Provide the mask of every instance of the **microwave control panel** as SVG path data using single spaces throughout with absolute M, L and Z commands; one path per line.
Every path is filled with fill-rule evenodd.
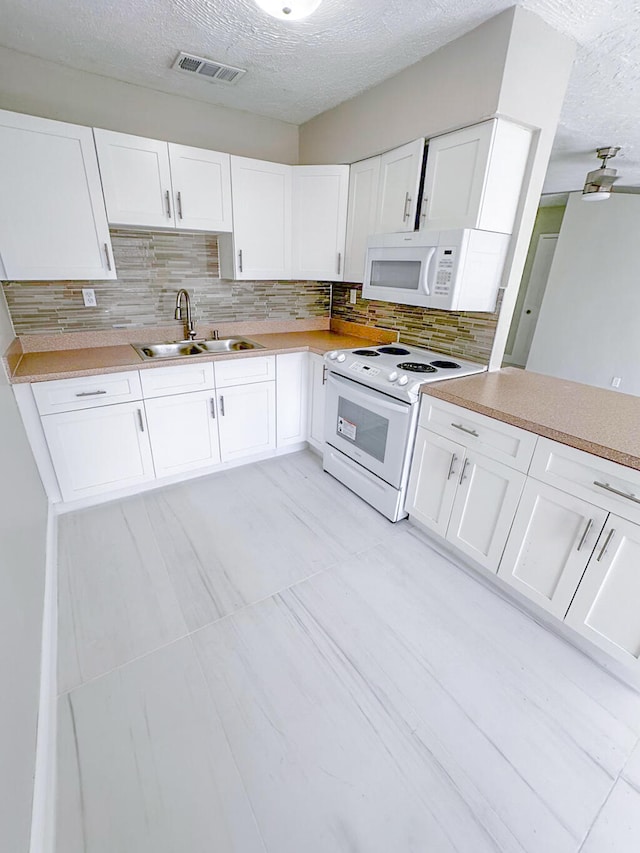
M 436 272 L 433 290 L 434 296 L 449 296 L 451 292 L 453 282 L 457 252 L 457 247 L 438 247 L 436 257 Z

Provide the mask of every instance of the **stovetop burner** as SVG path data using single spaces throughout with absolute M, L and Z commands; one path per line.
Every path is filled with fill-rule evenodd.
M 436 368 L 429 364 L 417 362 L 401 362 L 396 366 L 400 369 L 414 373 L 432 373 L 437 372 Z
M 370 357 L 377 357 L 381 354 L 376 351 L 368 349 L 358 349 L 353 351 L 353 354 L 361 356 Z
M 434 367 L 444 369 L 457 369 L 461 367 L 459 364 L 451 361 L 441 360 L 431 361 L 431 363 Z
M 378 352 L 383 354 L 396 356 L 405 355 L 410 355 L 410 350 L 401 347 L 393 346 L 384 346 L 378 348 Z

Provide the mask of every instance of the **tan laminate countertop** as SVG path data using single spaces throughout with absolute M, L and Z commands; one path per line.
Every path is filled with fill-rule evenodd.
M 423 386 L 421 392 L 524 429 L 620 464 L 640 470 L 640 398 L 514 368 L 505 368 L 496 372 L 479 374 Z
M 252 340 L 263 345 L 265 349 L 260 349 L 215 355 L 207 354 L 185 358 L 145 360 L 128 344 L 56 350 L 24 353 L 12 373 L 11 382 L 15 384 L 110 373 L 126 370 L 132 370 L 171 366 L 193 362 L 252 357 L 307 350 L 320 354 L 336 349 L 364 347 L 375 344 L 374 340 L 327 330 L 305 331 L 246 335 Z

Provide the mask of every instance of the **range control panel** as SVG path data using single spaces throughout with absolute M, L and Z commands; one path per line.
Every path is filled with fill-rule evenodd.
M 355 372 L 371 376 L 375 376 L 380 373 L 380 369 L 373 366 L 360 361 L 354 361 L 349 365 L 349 369 Z

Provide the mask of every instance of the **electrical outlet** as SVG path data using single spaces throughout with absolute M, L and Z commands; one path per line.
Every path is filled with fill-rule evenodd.
M 350 304 L 356 304 L 357 300 L 357 289 L 353 288 L 354 289 L 350 289 L 349 296 L 349 300 Z
M 621 387 L 620 386 L 622 381 L 622 377 L 613 377 L 611 382 L 611 386 L 615 388 Z
M 97 307 L 97 303 L 94 289 L 90 288 L 82 288 L 83 301 L 85 307 Z

